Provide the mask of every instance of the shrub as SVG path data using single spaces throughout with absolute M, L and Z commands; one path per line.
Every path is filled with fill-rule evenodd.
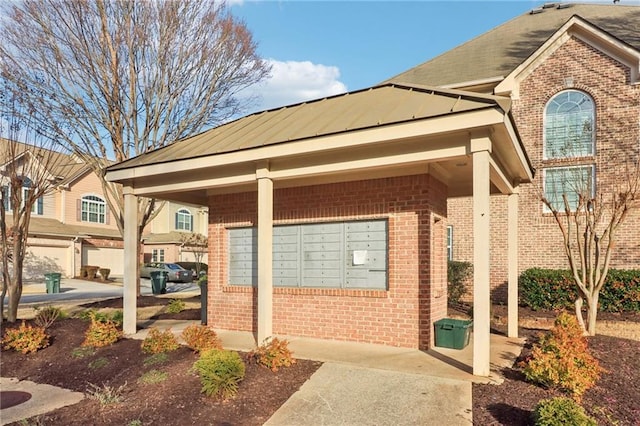
M 95 399 L 103 406 L 120 403 L 123 399 L 123 393 L 127 383 L 126 383 L 119 387 L 115 387 L 109 386 L 104 383 L 102 387 L 89 383 L 90 389 L 86 390 L 89 397 Z
M 77 317 L 84 320 L 95 320 L 100 322 L 104 322 L 111 321 L 115 323 L 119 326 L 121 326 L 123 322 L 123 310 L 115 310 L 108 312 L 100 312 L 93 309 L 87 309 L 89 310 L 84 310 L 78 313 Z
M 35 307 L 36 314 L 34 320 L 35 324 L 40 327 L 44 328 L 48 328 L 59 318 L 64 318 L 65 316 L 64 312 L 60 308 L 48 305 L 44 307 Z
M 141 347 L 143 352 L 151 354 L 155 354 L 172 351 L 178 349 L 180 346 L 176 338 L 170 329 L 161 332 L 160 330 L 153 326 L 149 331 L 149 333 L 142 343 Z
M 519 276 L 520 298 L 521 303 L 535 310 L 540 310 L 571 309 L 576 296 L 576 285 L 569 270 L 556 270 L 533 268 L 525 271 Z M 606 281 L 599 295 L 599 310 L 610 312 L 640 312 L 640 270 L 623 270 L 609 269 Z
M 85 334 L 85 339 L 81 346 L 98 347 L 102 347 L 110 345 L 118 341 L 122 336 L 122 332 L 119 328 L 119 325 L 115 322 L 111 320 L 102 321 L 93 316 L 91 319 L 91 323 Z
M 594 386 L 602 370 L 598 362 L 588 351 L 588 345 L 575 316 L 562 312 L 557 317 L 553 328 L 550 332 L 540 335 L 539 341 L 534 344 L 530 358 L 523 362 L 523 371 L 527 379 L 533 382 L 571 394 L 573 398 L 579 401 L 586 390 Z
M 245 373 L 245 365 L 237 352 L 213 349 L 201 353 L 200 358 L 193 364 L 193 370 L 199 375 L 202 386 L 201 392 L 209 396 L 219 396 L 225 399 L 233 397 L 237 394 L 238 383 L 243 380 Z
M 5 336 L 2 341 L 5 349 L 13 349 L 24 354 L 30 353 L 46 347 L 49 345 L 49 337 L 46 332 L 44 327 L 35 327 L 28 325 L 23 321 L 21 325 L 17 328 L 6 329 Z
M 215 331 L 207 326 L 194 324 L 185 328 L 182 334 L 182 337 L 188 347 L 196 352 L 203 352 L 212 349 L 222 349 L 222 344 Z
M 597 426 L 595 420 L 589 417 L 581 406 L 572 399 L 563 397 L 558 397 L 540 401 L 536 406 L 533 413 L 533 419 L 536 426 L 560 426 L 564 425 L 581 426 Z
M 294 364 L 296 360 L 292 357 L 292 353 L 288 347 L 288 340 L 280 340 L 277 338 L 273 337 L 265 339 L 262 345 L 249 353 L 250 357 L 254 359 L 259 364 L 267 367 L 275 372 L 281 367 L 288 367 Z
M 448 288 L 448 302 L 451 304 L 459 304 L 461 297 L 466 293 L 466 283 L 473 273 L 473 265 L 469 262 L 453 261 L 449 261 L 447 270 Z
M 166 308 L 167 313 L 175 314 L 178 313 L 182 312 L 185 308 L 186 305 L 184 301 L 179 299 L 172 299 L 167 306 L 167 310 Z

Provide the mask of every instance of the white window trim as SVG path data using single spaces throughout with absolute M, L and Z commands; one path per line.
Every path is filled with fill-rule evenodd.
M 547 192 L 546 188 L 547 184 L 547 180 L 546 178 L 548 170 L 558 170 L 562 169 L 566 170 L 570 169 L 589 168 L 591 169 L 591 197 L 595 197 L 596 183 L 596 172 L 594 164 L 585 164 L 583 165 L 567 166 L 549 167 L 542 169 L 542 175 L 543 195 L 546 196 Z M 545 204 L 547 203 L 543 203 L 543 213 L 552 213 L 552 210 Z M 558 212 L 564 212 L 564 207 L 558 210 Z
M 193 227 L 194 216 L 187 208 L 181 208 L 175 212 L 175 229 L 179 231 L 192 231 Z M 186 229 L 183 227 L 177 227 L 180 222 L 177 217 L 187 218 L 188 216 L 189 220 L 188 226 Z M 183 219 L 182 224 L 184 225 L 185 221 Z
M 80 211 L 80 216 L 81 222 L 85 223 L 106 224 L 107 222 L 107 211 L 108 207 L 105 199 L 99 195 L 93 194 L 86 194 L 81 196 Z M 88 203 L 97 205 L 99 210 L 99 207 L 102 206 L 104 211 L 101 214 L 100 211 L 97 212 L 98 217 L 98 221 L 90 221 L 90 211 L 86 209 L 86 215 L 87 219 L 82 219 L 85 212 L 84 206 L 85 202 Z M 94 197 L 99 199 L 101 201 L 87 199 L 87 197 Z M 102 220 L 100 220 L 100 216 L 102 216 Z

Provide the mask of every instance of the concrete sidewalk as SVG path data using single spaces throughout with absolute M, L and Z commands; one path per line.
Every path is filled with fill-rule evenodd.
M 272 426 L 316 425 L 472 425 L 472 383 L 501 383 L 500 369 L 512 365 L 522 349 L 523 340 L 491 335 L 491 357 L 492 373 L 490 377 L 477 377 L 472 375 L 472 342 L 462 350 L 435 348 L 426 352 L 419 350 L 378 345 L 285 336 L 295 357 L 299 359 L 309 359 L 325 362 L 320 368 L 265 424 Z M 253 333 L 222 330 L 216 330 L 226 349 L 245 351 L 253 349 L 256 343 Z M 139 325 L 163 329 L 170 328 L 177 336 L 191 322 L 161 320 L 157 321 L 141 321 Z M 143 339 L 149 330 L 140 330 L 133 338 Z

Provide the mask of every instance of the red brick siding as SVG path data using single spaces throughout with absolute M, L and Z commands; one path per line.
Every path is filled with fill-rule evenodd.
M 568 264 L 562 248 L 562 235 L 551 214 L 544 214 L 538 192 L 542 186 L 542 168 L 573 164 L 596 164 L 596 184 L 598 191 L 608 194 L 614 183 L 619 181 L 620 163 L 615 160 L 637 154 L 640 143 L 640 85 L 630 85 L 630 69 L 581 41 L 571 38 L 520 83 L 519 98 L 513 103 L 513 115 L 522 140 L 536 172 L 535 183 L 521 186 L 519 201 L 519 271 L 533 267 L 556 268 L 567 268 Z M 547 101 L 559 92 L 571 88 L 584 91 L 594 99 L 596 106 L 596 156 L 575 160 L 543 160 L 543 114 Z M 506 300 L 507 257 L 506 231 L 507 205 L 506 196 L 492 199 L 491 283 L 497 299 Z M 471 225 L 471 199 L 453 199 L 448 202 L 450 224 L 454 224 L 454 259 L 472 261 L 473 236 Z M 611 265 L 618 268 L 636 268 L 640 266 L 640 212 L 636 210 L 628 218 L 618 233 L 618 239 Z
M 381 218 L 388 219 L 389 242 L 388 247 L 388 291 L 370 290 L 274 288 L 273 309 L 273 325 L 275 334 L 364 342 L 425 349 L 431 346 L 432 323 L 446 315 L 446 258 L 444 226 L 435 226 L 439 234 L 432 238 L 433 213 L 446 218 L 446 186 L 427 175 L 410 176 L 283 189 L 274 192 L 274 220 L 276 224 L 336 221 Z M 209 317 L 212 327 L 237 330 L 257 330 L 257 289 L 227 285 L 227 228 L 254 225 L 257 215 L 257 193 L 212 196 L 209 200 L 209 236 L 210 258 L 209 271 Z

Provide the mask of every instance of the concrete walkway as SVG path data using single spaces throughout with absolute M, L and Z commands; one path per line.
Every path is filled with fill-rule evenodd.
M 378 345 L 285 336 L 279 336 L 289 340 L 289 347 L 296 358 L 315 360 L 325 362 L 316 372 L 265 424 L 272 426 L 314 425 L 472 425 L 472 383 L 501 383 L 503 380 L 499 373 L 501 369 L 512 365 L 522 349 L 523 340 L 491 335 L 492 374 L 489 378 L 472 376 L 472 342 L 462 350 L 438 348 L 425 352 L 419 350 Z M 253 349 L 256 343 L 253 333 L 222 330 L 216 330 L 226 349 L 244 351 Z M 139 325 L 164 329 L 170 328 L 178 336 L 187 325 L 195 322 L 161 320 L 157 321 L 141 321 Z M 133 338 L 144 339 L 149 329 L 139 331 Z

